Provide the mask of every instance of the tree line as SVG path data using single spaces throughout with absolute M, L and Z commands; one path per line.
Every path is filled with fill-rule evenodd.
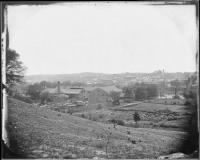
M 140 83 L 136 83 L 136 84 L 129 86 L 124 87 L 123 89 L 124 97 L 128 99 L 142 100 L 154 98 L 158 96 L 158 86 L 154 84 Z

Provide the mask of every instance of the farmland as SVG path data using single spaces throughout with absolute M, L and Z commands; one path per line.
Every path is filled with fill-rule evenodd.
M 72 114 L 63 113 L 43 107 L 43 108 L 25 103 L 15 99 L 9 98 L 8 101 L 8 123 L 7 127 L 10 139 L 11 149 L 21 154 L 25 158 L 92 158 L 96 157 L 105 158 L 158 158 L 160 155 L 178 152 L 183 142 L 187 135 L 185 131 L 166 130 L 158 128 L 140 126 L 136 128 L 130 125 L 132 123 L 132 113 L 124 111 L 116 111 L 111 109 L 107 110 L 106 109 L 77 112 Z M 118 117 L 119 119 L 124 120 L 126 125 L 117 125 L 115 129 L 112 124 L 107 121 L 113 117 L 114 118 Z M 93 116 L 98 115 L 97 119 L 87 118 L 88 113 Z M 141 103 L 141 109 L 146 108 L 147 104 L 145 103 Z M 145 123 L 144 118 L 142 118 L 141 123 Z M 85 113 L 85 117 L 80 117 Z

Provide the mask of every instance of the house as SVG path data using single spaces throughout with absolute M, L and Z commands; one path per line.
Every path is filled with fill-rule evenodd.
M 100 106 L 107 105 L 108 100 L 109 102 L 109 97 L 108 93 L 103 90 L 104 89 L 98 88 L 93 89 L 95 90 L 90 91 L 90 93 L 88 95 L 88 105 L 91 106 Z
M 104 87 L 89 87 L 85 88 L 86 98 L 87 96 L 88 102 L 88 106 L 91 107 L 96 108 L 94 107 L 103 106 L 101 107 L 106 106 L 112 106 L 112 102 L 113 100 L 111 96 L 111 93 L 114 92 L 119 94 L 120 96 L 120 94 L 122 91 L 123 90 L 116 88 L 118 87 L 112 86 L 106 86 Z
M 77 100 L 84 100 L 85 98 L 85 90 L 82 88 L 63 88 L 61 91 L 63 94 L 68 95 L 70 99 Z
M 56 88 L 46 88 L 42 91 L 44 92 L 48 92 L 53 97 L 54 101 L 66 101 L 67 99 L 71 99 L 72 101 L 75 100 L 73 101 L 79 100 L 83 100 L 85 99 L 85 95 L 84 91 L 85 92 L 83 88 L 63 88 L 60 86 L 60 82 L 59 81 Z

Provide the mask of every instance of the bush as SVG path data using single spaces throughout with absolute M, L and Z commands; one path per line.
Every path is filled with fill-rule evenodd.
M 122 126 L 126 125 L 125 124 L 123 120 L 117 120 L 117 124 Z
M 118 120 L 112 119 L 110 120 L 109 121 L 109 122 L 118 124 L 119 125 L 124 126 L 125 124 L 123 120 Z

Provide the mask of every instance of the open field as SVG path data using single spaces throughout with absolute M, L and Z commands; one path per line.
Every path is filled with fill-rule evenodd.
M 136 128 L 121 126 L 114 128 L 112 124 L 107 124 L 93 121 L 71 115 L 37 107 L 11 98 L 8 98 L 8 131 L 11 143 L 11 148 L 27 158 L 92 158 L 96 157 L 111 158 L 156 158 L 161 155 L 177 152 L 187 134 L 185 132 L 177 131 L 169 131 L 157 129 L 143 128 Z
M 118 106 L 107 109 L 93 110 L 86 110 L 79 112 L 74 113 L 73 115 L 88 119 L 95 121 L 106 123 L 109 123 L 109 120 L 116 119 L 121 120 L 124 122 L 124 126 L 133 127 L 135 128 L 135 123 L 133 119 L 133 115 L 136 111 L 138 112 L 140 116 L 139 127 L 142 128 L 155 128 L 159 129 L 159 128 L 171 130 L 184 130 L 188 128 L 189 127 L 189 123 L 191 116 L 191 112 L 188 107 L 181 105 L 171 105 L 159 104 L 145 103 L 141 102 L 139 103 L 137 102 L 136 104 L 123 106 Z
M 176 105 L 176 104 L 179 105 L 184 105 L 185 101 L 184 99 L 181 99 L 167 98 L 160 99 L 162 98 L 158 99 L 148 100 L 145 101 L 152 103 L 161 104 Z
M 146 103 L 140 103 L 136 105 L 132 105 L 125 107 L 120 107 L 120 109 L 118 107 L 117 110 L 124 110 L 125 111 L 132 110 L 136 111 L 135 110 L 141 111 L 154 112 L 160 110 L 166 110 L 166 109 L 171 111 L 172 112 L 187 113 L 185 112 L 189 113 L 188 107 L 187 106 L 179 105 L 174 105 L 162 104 L 158 104 L 150 103 L 144 102 Z

